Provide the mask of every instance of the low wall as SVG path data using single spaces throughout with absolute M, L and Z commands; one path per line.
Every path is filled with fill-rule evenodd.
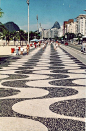
M 27 42 L 25 41 L 20 41 L 22 42 L 18 41 L 13 42 L 15 41 L 9 41 L 9 45 L 9 46 L 13 46 L 17 44 L 19 47 L 21 45 L 26 46 L 27 44 Z M 7 46 L 8 44 L 6 41 L 7 40 L 0 40 L 0 46 Z

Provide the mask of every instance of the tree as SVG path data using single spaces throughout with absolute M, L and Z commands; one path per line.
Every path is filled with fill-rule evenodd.
M 0 23 L 0 28 L 1 26 L 0 31 L 0 33 L 3 35 L 2 31 L 3 33 L 3 27 L 6 28 L 4 26 L 2 27 L 1 28 L 2 23 Z M 0 17 L 2 17 L 4 13 L 0 7 Z
M 3 13 L 1 7 L 0 10 L 0 17 L 2 17 L 4 13 L 4 11 Z
M 19 33 L 20 44 L 21 46 L 21 41 L 27 41 L 28 35 L 28 33 L 26 33 L 22 30 L 20 30 Z
M 77 36 L 73 33 L 69 33 L 69 32 L 65 34 L 64 37 L 64 39 L 66 35 L 67 36 L 67 40 L 69 40 L 75 38 Z
M 80 33 L 79 34 L 78 32 L 77 37 L 80 44 L 80 37 L 81 39 L 83 35 Z

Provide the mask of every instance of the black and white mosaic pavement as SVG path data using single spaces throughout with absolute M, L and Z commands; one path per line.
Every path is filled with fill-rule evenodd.
M 38 47 L 38 48 L 32 50 L 29 54 L 30 55 L 25 55 L 21 57 L 12 57 L 8 56 L 2 59 L 1 58 L 0 73 L 0 131 L 85 131 L 85 122 L 86 118 L 85 113 L 86 107 L 85 109 L 86 101 L 85 91 L 86 87 L 86 65 L 85 65 L 71 55 L 61 48 L 57 48 L 57 50 L 54 50 L 54 46 L 52 45 L 47 45 L 45 49 L 43 51 L 42 47 Z

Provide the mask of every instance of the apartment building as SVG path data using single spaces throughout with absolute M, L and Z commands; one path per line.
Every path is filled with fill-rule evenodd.
M 77 22 L 72 22 L 66 25 L 66 33 L 69 33 L 67 32 L 77 34 Z
M 64 21 L 63 24 L 63 36 L 66 32 L 66 29 L 67 21 Z
M 47 39 L 52 38 L 54 38 L 58 36 L 58 29 L 56 28 L 53 28 L 49 29 L 44 29 L 46 30 L 43 29 L 41 33 L 42 34 L 42 38 L 49 38 Z
M 62 37 L 63 35 L 63 26 L 61 26 L 59 30 L 58 28 L 58 37 Z
M 76 18 L 77 26 L 77 33 L 81 33 L 82 35 L 86 36 L 86 14 L 81 14 Z

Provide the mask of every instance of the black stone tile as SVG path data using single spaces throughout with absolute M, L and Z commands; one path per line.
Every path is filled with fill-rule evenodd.
M 82 98 L 84 99 L 80 99 L 66 100 L 62 101 L 54 103 L 55 104 L 50 105 L 49 109 L 53 112 L 59 114 L 67 116 L 71 116 L 85 118 L 85 111 L 86 99 Z
M 56 70 L 60 69 L 64 69 L 66 67 L 62 66 L 50 66 L 49 69 L 52 70 L 50 69 L 54 70 L 58 69 Z
M 77 90 L 69 88 L 60 88 L 54 87 L 56 88 L 52 87 L 41 87 L 43 88 L 39 87 L 40 89 L 44 89 L 50 92 L 49 93 L 49 94 L 39 98 L 42 98 L 40 99 L 46 98 L 50 98 L 61 97 L 65 97 L 77 94 L 79 92 Z M 38 97 L 37 99 L 39 99 Z M 37 87 L 36 86 L 36 88 L 37 88 Z
M 73 83 L 72 82 L 73 80 L 77 80 L 75 79 L 64 79 L 60 80 L 50 81 L 49 84 L 59 86 L 84 86 L 86 85 L 81 85 Z
M 4 79 L 21 79 L 29 77 L 29 76 L 24 75 L 20 75 L 19 73 L 19 75 L 15 74 L 6 74 L 10 77 Z
M 48 78 L 50 79 L 55 79 L 68 78 L 70 76 L 62 74 L 58 73 L 60 74 L 46 74 L 51 77 Z
M 36 89 L 34 88 L 38 89 L 36 88 L 43 89 L 49 91 L 49 94 L 42 96 L 44 97 L 39 97 L 43 99 L 44 98 L 48 98 L 59 97 L 63 97 L 77 94 L 79 92 L 77 90 L 69 88 L 65 89 L 66 88 L 60 88 L 54 87 L 56 88 L 52 87 L 42 87 L 30 86 L 30 87 L 25 84 L 25 83 L 29 81 L 27 80 L 28 81 L 24 80 L 18 80 L 14 81 L 11 81 L 3 82 L 2 85 L 10 87 L 24 88 L 32 88 Z
M 51 118 L 45 118 L 36 116 L 32 117 L 34 116 L 23 115 L 25 114 L 20 114 L 16 112 L 13 111 L 12 108 L 13 105 L 18 102 L 25 100 L 26 99 L 11 99 L 9 100 L 0 100 L 0 106 L 1 104 L 0 112 L 0 116 L 3 117 L 15 117 L 30 119 L 36 121 L 38 121 L 45 125 L 48 129 L 48 131 L 62 131 L 60 130 L 65 131 L 85 131 L 85 123 L 83 122 L 70 119 L 63 119 L 57 118 L 59 119 Z
M 33 71 L 31 70 L 22 70 L 20 71 L 15 71 L 15 73 L 24 74 L 32 74 Z
M 85 123 L 80 121 L 73 120 L 67 119 L 63 119 L 57 118 L 59 119 L 49 118 L 39 118 L 35 119 L 37 120 L 45 125 L 48 129 L 48 131 L 85 131 Z
M 16 90 L 8 88 L 0 88 L 0 97 L 5 97 L 15 95 L 19 93 L 21 91 L 17 90 Z
M 55 69 L 49 72 L 56 73 L 69 73 L 67 69 L 60 69 L 62 70 L 56 69 L 55 71 Z
M 21 67 L 18 67 L 19 70 L 31 69 L 33 69 L 33 67 L 32 66 L 28 66 L 27 64 L 27 66 L 25 65 Z
M 24 88 L 28 87 L 25 83 L 29 81 L 27 80 L 17 80 L 15 81 L 11 81 L 3 82 L 2 84 L 3 86 L 16 87 L 21 87 L 19 88 L 24 87 L 26 87 Z

